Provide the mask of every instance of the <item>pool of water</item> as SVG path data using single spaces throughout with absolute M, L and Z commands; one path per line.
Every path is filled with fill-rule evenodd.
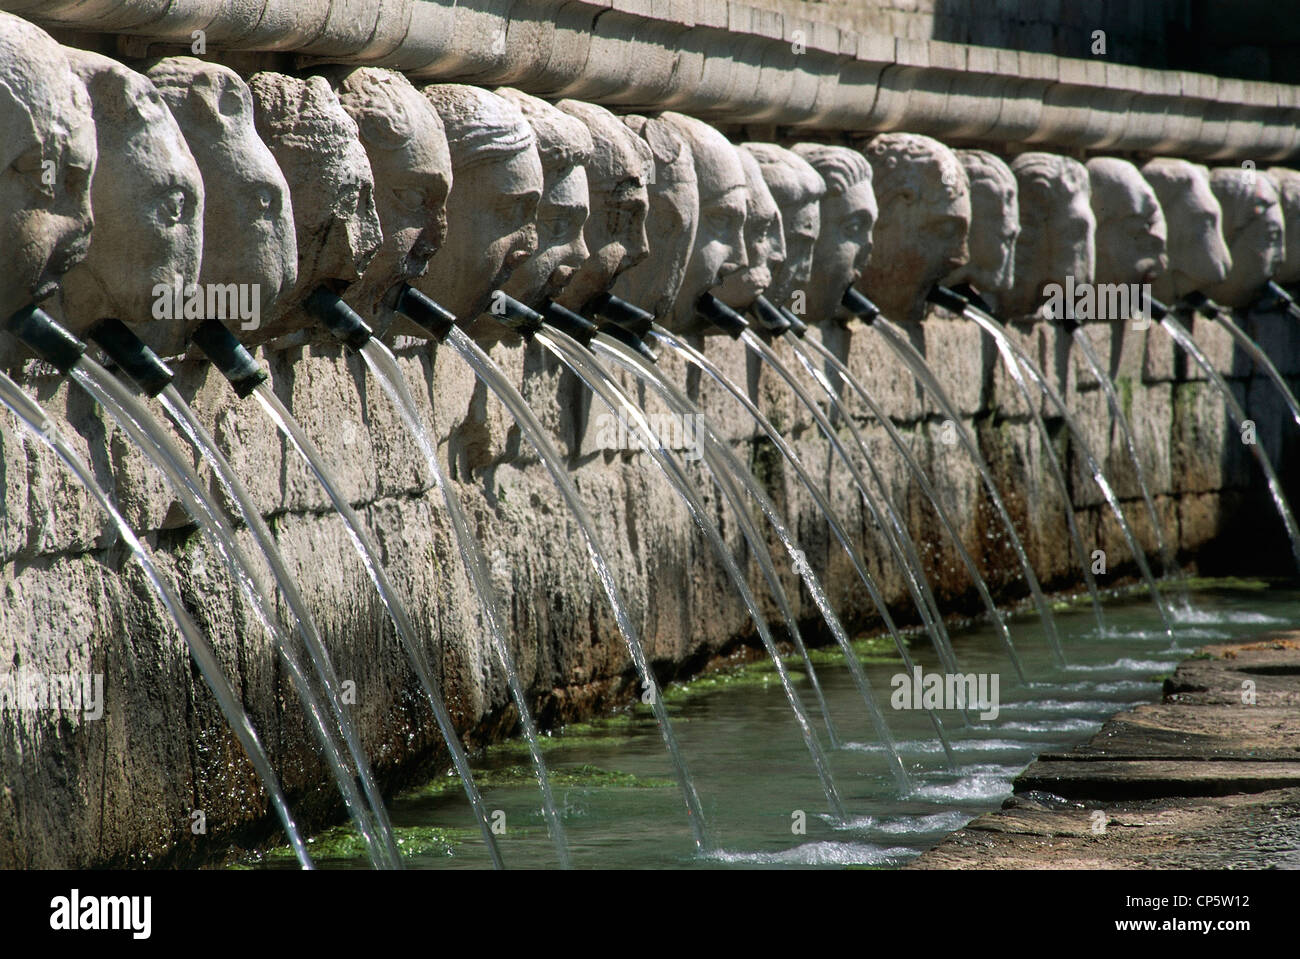
M 958 767 L 950 769 L 925 711 L 893 708 L 894 678 L 904 671 L 888 640 L 862 639 L 857 645 L 913 783 L 911 793 L 900 795 L 849 674 L 838 656 L 814 650 L 817 669 L 843 747 L 828 754 L 849 821 L 836 824 L 771 664 L 756 664 L 714 673 L 663 692 L 704 807 L 716 851 L 696 854 L 684 806 L 648 706 L 640 705 L 614 717 L 567 727 L 542 741 L 575 868 L 686 868 L 863 866 L 886 868 L 902 865 L 1010 795 L 1012 781 L 1038 754 L 1067 748 L 1091 737 L 1108 717 L 1138 703 L 1158 701 L 1163 678 L 1199 646 L 1300 625 L 1300 590 L 1234 583 L 1200 586 L 1176 616 L 1176 643 L 1172 649 L 1150 602 L 1136 594 L 1106 604 L 1106 631 L 1099 634 L 1090 607 L 1077 603 L 1056 612 L 1069 666 L 1054 667 L 1035 617 L 1018 615 L 1009 624 L 1029 682 L 1019 683 L 992 629 L 977 625 L 953 633 L 960 668 L 998 680 L 998 716 L 965 724 L 958 710 L 941 711 Z M 490 864 L 457 780 L 446 775 L 395 798 L 388 806 L 410 868 L 487 868 Z M 475 774 L 498 828 L 501 853 L 510 868 L 553 868 L 556 863 L 524 743 L 505 742 L 475 757 Z M 313 855 L 320 868 L 367 868 L 364 850 L 349 827 L 339 827 L 312 838 Z M 925 637 L 913 636 L 912 653 L 926 672 L 940 669 Z M 286 850 L 279 850 L 243 864 L 264 868 L 295 867 Z M 819 719 L 806 678 L 795 660 L 788 660 L 812 717 Z

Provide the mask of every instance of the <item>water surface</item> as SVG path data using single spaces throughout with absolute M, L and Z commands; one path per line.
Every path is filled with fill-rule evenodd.
M 1055 668 L 1036 616 L 1016 615 L 1009 625 L 1030 682 L 1018 684 L 994 629 L 986 624 L 952 632 L 962 671 L 998 675 L 1000 708 L 997 718 L 965 726 L 958 711 L 942 711 L 960 768 L 950 771 L 924 711 L 891 708 L 892 680 L 903 669 L 888 639 L 870 638 L 856 643 L 915 788 L 901 798 L 847 669 L 835 652 L 812 650 L 833 717 L 847 745 L 828 752 L 849 820 L 839 825 L 830 820 L 820 783 L 770 662 L 718 672 L 664 690 L 664 697 L 696 784 L 718 851 L 697 857 L 681 797 L 649 707 L 639 704 L 617 716 L 568 727 L 541 738 L 575 868 L 895 867 L 906 863 L 976 816 L 999 807 L 1011 793 L 1011 782 L 1039 753 L 1067 749 L 1090 738 L 1108 717 L 1138 703 L 1159 701 L 1163 678 L 1202 644 L 1249 638 L 1267 631 L 1300 625 L 1300 590 L 1221 582 L 1193 590 L 1190 607 L 1173 611 L 1177 646 L 1173 650 L 1150 600 L 1139 594 L 1108 601 L 1103 635 L 1084 601 L 1056 614 L 1069 666 Z M 449 775 L 395 797 L 389 808 L 409 868 L 488 868 L 490 863 L 457 780 Z M 497 839 L 508 868 L 552 868 L 556 865 L 524 743 L 507 741 L 474 757 L 474 775 L 503 832 Z M 347 826 L 313 838 L 310 848 L 319 868 L 365 868 L 368 860 Z M 927 672 L 940 669 L 928 643 L 913 636 L 912 653 Z M 293 859 L 277 852 L 249 865 L 294 867 Z M 807 677 L 794 673 L 801 696 L 810 695 Z

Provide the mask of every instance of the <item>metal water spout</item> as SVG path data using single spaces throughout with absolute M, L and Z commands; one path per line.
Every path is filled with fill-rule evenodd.
M 734 339 L 739 339 L 749 326 L 748 322 L 737 312 L 710 293 L 706 292 L 699 296 L 696 302 L 696 313 L 711 324 Z
M 1293 318 L 1300 319 L 1300 305 L 1289 291 L 1273 280 L 1269 280 L 1262 289 L 1250 309 L 1263 311 L 1280 310 L 1285 312 Z
M 845 291 L 841 300 L 841 304 L 845 310 L 868 325 L 872 324 L 882 311 L 868 298 L 850 285 Z
M 587 309 L 604 322 L 598 327 L 599 331 L 627 346 L 652 363 L 657 363 L 658 355 L 644 340 L 656 321 L 653 314 L 612 294 L 606 292 L 597 295 L 587 305 Z
M 778 336 L 788 330 L 793 329 L 793 325 L 788 317 L 763 296 L 759 294 L 750 308 L 750 314 L 759 328 L 769 336 Z M 801 331 L 797 331 L 795 335 L 800 335 L 807 330 L 805 326 Z

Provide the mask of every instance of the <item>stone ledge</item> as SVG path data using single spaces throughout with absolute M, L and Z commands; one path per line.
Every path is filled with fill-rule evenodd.
M 1300 87 L 929 40 L 860 34 L 826 22 L 736 3 L 569 0 L 514 0 L 508 3 L 390 0 L 263 0 L 233 6 L 216 0 L 108 0 L 89 4 L 74 0 L 0 0 L 0 8 L 28 16 L 43 26 L 120 34 L 145 42 L 189 46 L 192 30 L 202 29 L 212 50 L 293 52 L 306 60 L 387 65 L 419 78 L 510 85 L 537 95 L 574 97 L 634 109 L 673 109 L 723 123 L 788 125 L 814 131 L 907 131 L 1003 148 L 1012 143 L 1046 148 L 1167 154 L 1218 162 L 1286 160 L 1300 150 Z
M 1300 867 L 1300 725 L 1294 703 L 1300 700 L 1300 633 L 1288 632 L 1256 642 L 1205 647 L 1209 658 L 1186 660 L 1166 683 L 1164 704 L 1141 706 L 1112 718 L 1089 742 L 1067 753 L 1043 755 L 1015 781 L 1015 794 L 999 811 L 980 816 L 909 865 L 914 869 L 1135 868 Z M 1242 678 L 1258 680 L 1255 705 L 1243 704 Z

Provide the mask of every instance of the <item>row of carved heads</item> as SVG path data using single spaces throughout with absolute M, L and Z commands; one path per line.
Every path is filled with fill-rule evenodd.
M 1229 306 L 1245 306 L 1269 278 L 1285 284 L 1300 281 L 1300 172 L 1207 167 L 1160 157 L 1141 166 L 1109 156 L 1083 162 L 1046 152 L 1021 153 L 1009 162 L 983 150 L 955 150 L 919 134 L 884 133 L 859 145 L 732 143 L 714 127 L 680 114 L 618 116 L 599 106 L 570 100 L 550 103 L 516 90 L 438 83 L 417 88 L 400 73 L 378 68 L 327 67 L 297 76 L 263 71 L 246 78 L 218 63 L 173 56 L 130 67 L 101 55 L 61 46 L 27 21 L 0 13 L 0 235 L 9 267 L 0 277 L 2 315 L 47 297 L 74 334 L 106 315 L 123 319 L 164 355 L 177 355 L 212 301 L 205 289 L 254 289 L 260 307 L 255 324 L 223 317 L 248 344 L 301 342 L 311 325 L 302 300 L 322 284 L 342 295 L 382 335 L 418 332 L 392 310 L 396 289 L 408 282 L 451 310 L 476 336 L 502 335 L 489 316 L 495 289 L 536 308 L 551 300 L 577 311 L 608 290 L 679 329 L 699 329 L 695 304 L 706 291 L 742 311 L 761 294 L 814 322 L 835 319 L 844 290 L 854 284 L 896 319 L 916 318 L 933 283 L 969 283 L 1008 316 L 1036 313 L 1051 283 L 1150 284 L 1167 301 L 1198 290 Z M 21 355 L 7 335 L 0 354 L 6 365 Z M 179 294 L 160 307 L 162 287 Z

